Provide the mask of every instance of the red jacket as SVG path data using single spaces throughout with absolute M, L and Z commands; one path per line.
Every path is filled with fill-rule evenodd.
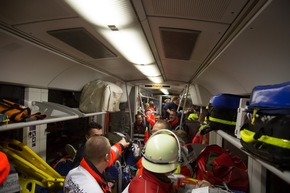
M 7 157 L 5 153 L 1 152 L 0 153 L 0 184 L 1 186 L 6 179 L 9 174 L 10 170 L 10 165 Z
M 117 143 L 115 144 L 112 146 L 111 145 L 110 156 L 110 160 L 108 164 L 108 168 L 109 167 L 115 163 L 115 162 L 122 153 L 123 152 L 123 148 L 122 148 L 121 144 Z
M 159 180 L 161 179 L 157 178 L 156 174 L 149 171 L 144 168 L 142 174 L 140 175 L 136 175 L 132 180 L 130 183 L 128 191 L 128 193 L 172 193 L 174 192 L 174 188 L 173 185 L 168 177 L 164 175 L 164 177 L 163 175 L 164 180 Z

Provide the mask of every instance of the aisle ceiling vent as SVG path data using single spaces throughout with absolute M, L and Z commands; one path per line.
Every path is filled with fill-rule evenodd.
M 163 47 L 166 59 L 167 58 L 185 60 L 189 60 L 194 49 L 197 40 L 200 33 L 200 31 L 182 29 L 166 28 L 162 27 L 161 26 L 160 31 L 162 42 Z
M 87 31 L 83 28 L 74 28 L 70 29 L 66 29 L 49 31 L 47 33 L 62 41 L 89 56 L 95 59 L 106 58 L 116 57 L 116 55 L 106 47 L 97 39 Z

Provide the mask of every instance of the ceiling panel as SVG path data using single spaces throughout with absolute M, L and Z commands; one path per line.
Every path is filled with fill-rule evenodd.
M 24 24 L 51 20 L 68 18 L 77 17 L 76 12 L 69 8 L 64 1 L 60 0 L 28 0 L 24 1 L 14 0 L 2 0 L 0 8 L 0 16 L 1 20 L 10 24 L 14 26 L 20 24 Z
M 177 18 L 208 21 L 222 23 L 231 23 L 235 19 L 247 2 L 247 0 L 242 0 L 238 1 L 232 0 L 209 0 L 205 1 L 195 0 L 183 0 L 182 2 L 179 0 L 157 0 L 159 1 L 151 0 L 144 0 L 143 3 L 145 9 L 148 16 L 164 17 Z
M 138 70 L 132 65 L 128 65 L 128 63 L 125 59 L 117 58 L 108 58 L 110 59 L 102 60 L 92 60 L 87 62 L 100 69 L 102 69 L 106 71 L 116 75 L 120 78 L 127 81 L 142 80 L 147 80 L 146 76 L 145 76 Z
M 138 18 L 136 24 L 139 20 L 164 79 L 173 87 L 181 92 L 188 83 L 204 82 L 213 92 L 221 90 L 223 86 L 216 86 L 216 81 L 208 80 L 208 77 L 214 77 L 227 85 L 231 78 L 241 79 L 243 75 L 238 72 L 247 73 L 240 67 L 244 63 L 250 64 L 260 62 L 266 64 L 266 60 L 250 60 L 254 55 L 275 53 L 277 60 L 282 63 L 287 60 L 282 57 L 276 52 L 268 48 L 264 51 L 250 44 L 256 41 L 262 46 L 266 47 L 267 39 L 274 41 L 273 37 L 264 35 L 263 31 L 255 32 L 259 27 L 259 23 L 254 23 L 256 28 L 248 29 L 246 36 L 239 36 L 239 42 L 235 46 L 227 45 L 259 9 L 267 0 L 209 0 L 205 1 L 199 0 L 131 0 Z M 42 69 L 48 70 L 48 65 L 54 68 L 37 83 L 41 85 L 48 85 L 56 87 L 59 81 L 63 81 L 65 87 L 66 77 L 73 77 L 76 72 L 85 67 L 84 71 L 93 70 L 88 79 L 98 76 L 104 79 L 108 77 L 132 83 L 143 84 L 149 82 L 145 77 L 112 46 L 110 42 L 98 33 L 99 29 L 87 22 L 76 14 L 63 0 L 28 0 L 24 1 L 12 0 L 1 1 L 0 14 L 0 29 L 18 37 L 19 42 L 14 42 L 0 44 L 3 53 L 13 52 L 7 55 L 23 58 L 23 65 L 32 70 L 25 69 L 25 72 L 35 73 L 35 76 L 22 76 L 30 83 L 43 74 Z M 113 58 L 92 57 L 56 38 L 46 32 L 53 30 L 73 29 L 71 28 L 83 28 L 115 55 Z M 183 37 L 178 33 L 169 34 L 169 41 L 162 38 L 160 29 L 173 29 L 180 32 L 192 31 L 200 33 L 196 38 L 189 37 L 184 44 Z M 263 30 L 277 35 L 273 36 L 278 37 L 275 30 L 283 27 L 277 25 L 280 17 L 289 18 L 281 16 L 277 18 L 269 16 L 268 20 L 272 18 L 273 27 L 261 28 Z M 240 57 L 238 48 L 250 48 L 243 53 L 246 60 L 236 61 Z M 233 81 L 233 86 L 227 86 L 235 90 L 240 85 L 239 81 Z M 271 43 L 276 46 L 284 45 L 287 40 L 283 40 Z M 228 46 L 233 50 L 219 55 L 222 50 Z M 244 85 L 239 87 L 241 92 L 247 91 Z M 12 63 L 13 58 L 6 58 L 6 63 Z M 210 69 L 206 69 L 210 64 L 217 73 Z M 88 77 L 75 76 L 86 81 Z M 243 38 L 252 41 L 244 44 Z M 249 74 L 253 77 L 255 72 L 251 70 Z M 181 45 L 169 44 L 175 41 Z M 252 48 L 256 48 L 255 52 L 250 52 Z M 257 34 L 262 34 L 257 40 Z M 11 81 L 11 77 L 4 77 Z M 3 41 L 6 36 L 2 35 Z M 266 67 L 271 65 L 262 64 Z M 259 67 L 254 68 L 257 72 Z M 22 71 L 17 69 L 18 74 Z M 271 70 L 278 72 L 275 68 Z M 32 64 L 38 67 L 33 68 Z M 259 42 L 259 38 L 264 38 Z M 21 55 L 17 52 L 21 50 Z M 76 87 L 80 87 L 77 82 Z
M 290 1 L 273 1 L 261 14 L 257 16 L 255 20 L 248 25 L 244 30 L 211 65 L 196 81 L 201 82 L 209 88 L 215 88 L 214 93 L 219 92 L 225 92 L 229 90 L 233 91 L 239 94 L 245 94 L 250 93 L 254 87 L 258 85 L 277 84 L 283 82 L 289 81 L 289 75 L 290 67 L 289 63 L 290 59 L 289 49 L 290 41 L 290 22 L 289 24 L 290 13 L 288 9 L 290 6 Z M 220 84 L 215 84 L 216 81 Z
M 211 23 L 198 21 L 167 18 L 160 18 L 150 17 L 149 20 L 153 35 L 160 58 L 162 62 L 162 66 L 166 76 L 167 80 L 174 80 L 171 76 L 172 72 L 176 73 L 181 70 L 179 69 L 183 69 L 187 72 L 191 72 L 190 74 L 188 73 L 184 74 L 182 77 L 185 82 L 189 82 L 193 75 L 196 69 L 197 70 L 196 66 L 200 66 L 218 42 L 229 26 L 225 24 Z M 200 31 L 195 45 L 193 51 L 190 56 L 189 60 L 185 63 L 189 65 L 183 65 L 185 60 L 172 60 L 167 58 L 164 51 L 160 31 L 160 27 L 173 28 L 178 29 L 189 30 Z M 166 49 L 170 50 L 171 48 L 171 52 L 179 52 L 175 50 L 174 51 L 174 47 L 169 47 Z

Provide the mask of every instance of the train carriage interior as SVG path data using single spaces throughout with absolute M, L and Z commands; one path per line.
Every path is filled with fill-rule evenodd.
M 81 0 L 28 0 L 24 1 L 10 0 L 1 0 L 0 8 L 0 99 L 6 99 L 31 108 L 37 111 L 43 109 L 48 113 L 44 119 L 39 122 L 35 121 L 2 122 L 0 126 L 0 142 L 11 138 L 25 143 L 46 162 L 51 164 L 66 154 L 64 146 L 69 143 L 77 148 L 84 139 L 84 129 L 91 120 L 102 124 L 104 132 L 123 132 L 132 137 L 132 124 L 136 113 L 141 111 L 145 113 L 144 104 L 154 101 L 155 113 L 162 114 L 162 105 L 174 96 L 178 96 L 180 101 L 179 108 L 181 118 L 186 118 L 185 114 L 190 107 L 199 108 L 199 113 L 205 113 L 212 97 L 223 94 L 251 97 L 254 88 L 260 86 L 289 85 L 290 59 L 290 11 L 289 13 L 290 1 L 286 0 Z M 220 131 L 210 131 L 208 144 L 217 144 L 236 153 L 249 166 L 250 193 L 263 193 L 288 192 L 290 185 L 290 171 L 279 168 L 261 160 L 245 150 L 236 135 L 232 136 Z M 107 86 L 95 92 L 93 97 L 99 97 L 103 106 L 100 111 L 90 112 L 83 112 L 79 108 L 84 99 L 84 88 L 91 86 L 95 80 Z M 96 93 L 109 90 L 115 93 L 111 96 L 119 99 L 113 103 L 118 106 L 113 110 L 104 109 L 103 95 Z M 115 85 L 121 89 L 120 94 L 113 89 Z M 288 147 L 287 153 L 290 148 L 288 139 Z

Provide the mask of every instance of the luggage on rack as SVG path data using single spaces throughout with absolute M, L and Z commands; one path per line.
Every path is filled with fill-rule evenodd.
M 8 123 L 9 121 L 14 122 L 26 122 L 30 121 L 43 119 L 46 118 L 46 115 L 39 112 L 32 114 L 31 113 L 31 108 L 25 106 L 6 99 L 2 99 L 0 102 L 0 113 L 5 115 L 6 117 L 5 122 Z
M 248 108 L 249 111 L 255 111 L 260 113 L 261 114 L 277 115 L 286 114 L 290 114 L 290 81 L 284 83 L 272 85 L 268 85 L 256 86 L 252 91 Z
M 31 116 L 31 109 L 20 104 L 18 104 L 14 102 L 4 99 L 2 99 L 0 103 L 0 113 L 7 115 L 7 116 L 11 121 L 15 122 L 19 122 L 24 121 Z
M 239 107 L 241 97 L 242 98 L 247 98 L 244 96 L 237 95 L 231 94 L 217 94 L 211 98 L 208 107 L 208 124 L 210 128 L 206 131 L 208 132 L 214 130 L 222 130 L 233 136 L 234 136 L 236 122 L 237 116 L 237 111 Z
M 241 129 L 240 133 L 241 139 L 241 143 L 246 150 L 279 168 L 284 169 L 290 169 L 290 132 L 289 128 L 290 124 L 290 82 L 286 82 L 280 84 L 272 85 L 256 86 L 252 91 L 250 102 L 246 109 L 247 115 L 245 119 L 245 123 Z
M 112 83 L 100 80 L 96 80 L 88 83 L 84 86 L 81 93 L 80 100 L 79 109 L 84 113 L 105 112 L 115 112 L 120 110 L 119 107 L 120 102 L 123 92 L 121 88 L 117 85 Z

